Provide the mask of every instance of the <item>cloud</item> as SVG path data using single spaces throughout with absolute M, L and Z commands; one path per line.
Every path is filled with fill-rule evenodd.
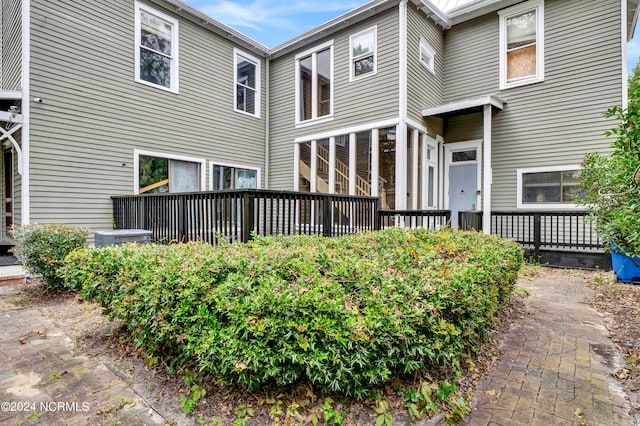
M 238 26 L 260 30 L 277 29 L 291 31 L 298 33 L 302 32 L 313 26 L 308 23 L 307 14 L 332 13 L 336 16 L 360 5 L 365 2 L 350 0 L 342 1 L 328 0 L 324 1 L 310 0 L 299 1 L 267 0 L 254 0 L 247 2 L 224 0 L 205 0 L 199 2 L 199 8 L 205 13 L 226 24 L 233 26 Z

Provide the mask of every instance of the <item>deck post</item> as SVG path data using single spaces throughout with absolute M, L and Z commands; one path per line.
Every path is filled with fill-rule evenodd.
M 323 227 L 322 231 L 322 235 L 326 237 L 332 237 L 332 210 L 334 197 L 330 196 L 323 197 L 322 210 L 322 225 Z
M 242 199 L 243 211 L 242 236 L 242 242 L 247 243 L 251 238 L 251 234 L 254 229 L 255 223 L 255 208 L 254 204 L 255 196 L 252 192 L 244 192 Z

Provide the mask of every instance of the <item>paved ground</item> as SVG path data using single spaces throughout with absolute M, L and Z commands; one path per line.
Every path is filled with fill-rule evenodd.
M 630 408 L 621 387 L 611 374 L 623 366 L 614 346 L 608 338 L 602 316 L 586 303 L 590 294 L 585 279 L 562 271 L 555 271 L 532 280 L 521 278 L 518 284 L 530 292 L 522 320 L 510 328 L 501 343 L 504 353 L 490 374 L 481 381 L 477 394 L 476 406 L 467 424 L 480 425 L 632 425 L 637 424 L 629 414 Z
M 13 285 L 0 286 L 0 425 L 26 424 L 57 425 L 150 425 L 163 424 L 164 420 L 121 379 L 96 358 L 90 358 L 74 353 L 74 345 L 70 336 L 45 315 L 45 309 L 20 305 L 23 298 L 19 294 L 19 286 Z
M 523 318 L 509 329 L 502 342 L 503 355 L 490 374 L 481 381 L 475 408 L 467 423 L 473 425 L 634 425 L 634 420 L 629 415 L 629 406 L 620 387 L 610 374 L 621 366 L 614 347 L 607 337 L 602 317 L 585 302 L 589 293 L 584 279 L 565 272 L 552 272 L 533 280 L 521 279 L 519 284 L 530 291 Z M 163 418 L 123 380 L 97 358 L 89 358 L 75 353 L 71 335 L 49 318 L 46 308 L 22 305 L 18 285 L 0 286 L 0 424 L 85 425 L 151 425 L 164 423 Z

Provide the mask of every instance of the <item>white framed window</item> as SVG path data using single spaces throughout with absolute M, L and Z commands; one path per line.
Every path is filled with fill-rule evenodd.
M 261 185 L 261 172 L 260 168 L 248 166 L 223 163 L 210 161 L 210 190 L 243 189 L 259 189 Z
M 500 17 L 500 89 L 504 89 L 544 81 L 544 0 L 530 0 L 528 1 L 498 12 Z
M 334 89 L 333 66 L 333 40 L 332 40 L 295 56 L 295 70 L 296 82 L 295 91 L 297 108 L 296 109 L 296 124 L 308 122 L 325 121 L 333 118 L 333 93 Z
M 552 209 L 557 209 L 561 208 L 570 209 L 583 208 L 575 202 L 579 194 L 577 187 L 579 180 L 579 175 L 581 168 L 579 165 L 568 165 L 566 166 L 557 166 L 517 169 L 517 208 L 543 209 L 547 208 Z
M 170 16 L 150 8 L 136 1 L 135 6 L 135 52 L 134 56 L 135 76 L 135 81 L 173 92 L 178 94 L 178 21 Z
M 421 64 L 428 70 L 435 75 L 435 51 L 427 41 L 421 37 L 419 45 L 419 59 Z
M 359 32 L 350 36 L 349 40 L 350 50 L 350 81 L 357 80 L 377 73 L 377 25 L 368 29 Z
M 205 159 L 134 149 L 134 194 L 167 193 L 195 192 L 201 190 L 204 184 L 206 163 Z
M 234 90 L 235 98 L 235 111 L 246 113 L 260 118 L 260 80 L 261 76 L 260 65 L 260 60 L 237 49 L 234 49 L 234 77 L 235 85 Z

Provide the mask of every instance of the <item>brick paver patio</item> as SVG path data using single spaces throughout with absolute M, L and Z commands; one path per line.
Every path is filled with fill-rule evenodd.
M 525 301 L 526 311 L 523 318 L 511 327 L 501 341 L 503 353 L 491 372 L 478 385 L 476 406 L 467 422 L 472 425 L 634 425 L 636 421 L 629 415 L 630 406 L 620 385 L 610 374 L 623 366 L 613 343 L 608 339 L 603 317 L 588 304 L 587 300 L 591 293 L 584 278 L 566 271 L 546 270 L 546 273 L 533 280 L 522 278 L 517 283 L 531 293 Z

